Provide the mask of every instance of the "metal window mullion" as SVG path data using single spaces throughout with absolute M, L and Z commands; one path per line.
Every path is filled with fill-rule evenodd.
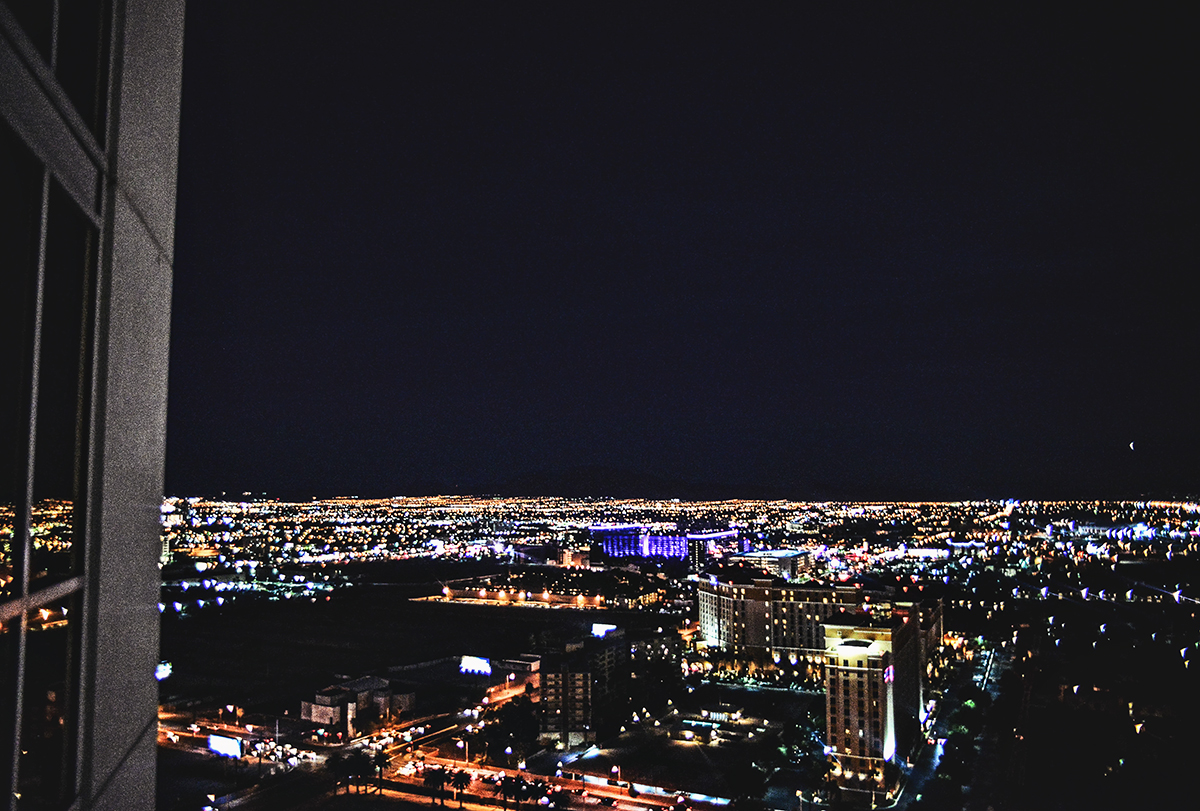
M 51 74 L 55 74 L 57 66 L 58 44 L 58 32 L 60 12 L 60 0 L 52 0 L 52 11 L 50 53 L 48 64 Z M 73 106 L 68 104 L 67 107 Z
M 30 150 L 48 167 L 95 227 L 102 222 L 98 209 L 101 203 L 96 197 L 97 177 L 105 164 L 104 152 L 66 96 L 51 67 L 39 54 L 4 3 L 0 1 L 0 107 L 4 107 L 8 123 Z M 57 4 L 55 4 L 55 32 L 57 28 Z
M 106 228 L 101 231 L 97 244 L 90 287 L 90 330 L 87 377 L 87 409 L 81 416 L 81 450 L 77 483 L 76 539 L 81 551 L 76 560 L 82 583 L 78 596 L 79 624 L 74 644 L 78 653 L 74 675 L 78 683 L 73 711 L 75 720 L 73 750 L 76 754 L 71 795 L 75 797 L 77 806 L 91 768 L 90 750 L 87 745 L 95 720 L 88 710 L 94 690 L 94 670 L 97 654 L 95 648 L 97 616 L 96 603 L 100 530 L 99 526 L 103 456 L 103 382 L 101 354 L 106 322 L 103 312 L 107 302 L 108 276 L 103 267 L 112 251 L 112 228 Z M 102 220 L 111 208 L 106 175 L 100 177 L 101 191 L 99 195 Z
M 91 466 L 90 440 L 94 399 L 93 383 L 94 375 L 96 308 L 103 234 L 94 230 L 89 236 L 84 268 L 84 287 L 80 355 L 78 361 L 77 398 L 72 486 L 73 504 L 72 527 L 72 556 L 75 585 L 70 594 L 75 620 L 67 625 L 68 643 L 65 696 L 63 706 L 63 717 L 76 719 L 75 735 L 65 735 L 62 768 L 60 775 L 60 797 L 78 801 L 81 771 L 80 760 L 81 746 L 79 721 L 86 707 L 83 697 L 85 693 L 86 634 L 85 630 L 88 573 L 93 567 L 89 564 L 88 503 L 88 472 Z
M 91 327 L 88 378 L 88 409 L 82 418 L 86 432 L 81 438 L 85 453 L 78 479 L 80 505 L 76 506 L 83 552 L 78 559 L 83 582 L 79 595 L 80 624 L 77 641 L 78 658 L 75 730 L 74 807 L 90 799 L 84 796 L 92 787 L 94 718 L 88 710 L 93 704 L 97 655 L 99 571 L 103 485 L 105 385 L 106 375 L 111 277 L 110 264 L 114 249 L 114 197 L 118 192 L 115 171 L 121 78 L 123 70 L 124 2 L 114 0 L 109 11 L 108 69 L 106 73 L 104 135 L 107 152 L 96 178 L 96 205 L 100 228 L 93 268 L 90 308 Z
M 79 807 L 82 786 L 90 761 L 85 744 L 94 721 L 88 709 L 94 687 L 90 676 L 97 656 L 94 648 L 96 618 L 95 603 L 99 529 L 97 523 L 102 458 L 102 405 L 99 354 L 102 337 L 102 309 L 107 299 L 104 268 L 105 257 L 111 250 L 111 228 L 102 230 L 94 241 L 94 254 L 89 258 L 84 339 L 86 343 L 80 371 L 82 407 L 77 417 L 77 435 L 73 548 L 78 550 L 75 557 L 79 586 L 75 592 L 78 621 L 71 628 L 70 677 L 73 681 L 72 702 L 66 710 L 74 719 L 74 737 L 67 742 L 67 772 L 63 778 L 72 784 L 61 789 L 62 794 L 75 800 L 70 808 Z M 110 202 L 105 192 L 100 192 L 101 217 L 108 210 Z M 100 179 L 102 190 L 107 177 L 102 172 Z

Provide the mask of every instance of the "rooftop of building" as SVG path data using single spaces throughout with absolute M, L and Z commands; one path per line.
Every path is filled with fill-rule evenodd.
M 839 655 L 847 657 L 878 657 L 887 649 L 877 641 L 857 638 L 846 638 L 848 639 L 828 640 L 826 647 L 826 652 L 835 652 Z
M 789 583 L 781 577 L 769 573 L 758 566 L 742 563 L 711 566 L 701 577 L 702 581 L 706 578 L 709 582 L 730 585 L 767 586 L 785 586 Z
M 883 614 L 857 610 L 838 612 L 825 619 L 823 623 L 826 628 L 869 628 L 874 629 L 895 627 L 903 622 L 903 618 L 889 612 Z
M 747 552 L 732 556 L 730 558 L 755 559 L 772 559 L 796 557 L 802 556 L 811 555 L 811 551 L 807 550 L 787 549 L 769 549 L 767 550 L 756 550 Z
M 739 562 L 709 567 L 701 577 L 701 582 L 719 583 L 726 585 L 785 588 L 794 590 L 807 589 L 826 589 L 832 592 L 841 592 L 862 591 L 863 585 L 851 582 L 835 582 L 819 579 L 799 579 L 790 581 L 766 571 L 750 562 L 745 561 L 746 555 L 736 555 L 731 559 L 740 559 Z
M 362 692 L 370 690 L 384 690 L 389 688 L 390 684 L 389 680 L 378 676 L 372 676 L 368 675 L 341 683 L 329 689 L 342 689 L 357 692 Z

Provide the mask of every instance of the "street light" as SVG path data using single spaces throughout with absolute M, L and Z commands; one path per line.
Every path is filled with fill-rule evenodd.
M 469 742 L 464 739 L 458 739 L 456 742 L 456 747 L 464 750 L 464 762 L 469 766 Z
M 614 764 L 610 770 L 611 774 L 615 775 L 615 778 L 619 784 L 621 781 L 621 770 L 619 765 Z

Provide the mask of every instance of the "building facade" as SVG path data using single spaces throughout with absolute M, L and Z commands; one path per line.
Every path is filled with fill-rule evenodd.
M 820 662 L 824 652 L 825 640 L 822 624 L 833 615 L 885 597 L 855 586 L 792 583 L 768 574 L 757 567 L 723 567 L 698 583 L 700 637 L 708 647 L 749 655 L 761 654 L 798 661 Z
M 687 560 L 690 572 L 701 572 L 707 560 L 709 544 L 715 542 L 736 542 L 739 533 L 735 530 L 729 530 L 669 535 L 653 534 L 648 526 L 632 524 L 596 524 L 587 529 L 594 550 L 609 558 L 659 558 Z
M 570 644 L 560 653 L 548 654 L 541 659 L 540 704 L 540 742 L 545 743 L 562 743 L 569 747 L 598 740 L 600 735 L 612 730 L 624 716 L 628 701 L 629 657 L 629 644 L 620 630 L 613 630 L 604 636 Z
M 181 0 L 101 0 L 0 3 L 0 506 L 0 808 L 151 809 L 155 803 L 160 532 L 184 5 Z
M 312 702 L 302 701 L 300 717 L 304 720 L 342 732 L 349 738 L 363 734 L 372 723 L 391 719 L 394 714 L 411 709 L 413 702 L 412 694 L 394 695 L 389 680 L 373 676 L 368 676 L 324 688 L 317 692 Z
M 640 525 L 601 524 L 589 527 L 588 531 L 594 547 L 598 547 L 604 556 L 612 558 L 643 556 L 648 531 L 647 527 Z
M 877 615 L 857 611 L 843 614 L 825 623 L 825 667 L 827 698 L 826 740 L 834 767 L 834 776 L 843 788 L 882 793 L 892 787 L 887 785 L 885 764 L 906 753 L 915 741 L 921 696 L 920 639 L 918 624 L 902 614 L 887 611 Z
M 814 571 L 815 563 L 812 553 L 806 550 L 783 549 L 785 550 L 758 550 L 731 556 L 727 559 L 730 564 L 745 563 L 761 568 L 768 573 L 788 581 L 793 581 Z
M 689 572 L 696 573 L 703 572 L 707 565 L 708 561 L 708 554 L 707 541 L 698 535 L 692 534 L 687 535 L 687 552 L 688 568 Z

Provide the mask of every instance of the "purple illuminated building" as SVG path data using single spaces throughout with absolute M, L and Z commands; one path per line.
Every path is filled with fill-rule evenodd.
M 648 535 L 646 539 L 644 556 L 651 557 L 660 557 L 678 559 L 686 558 L 688 551 L 688 541 L 686 536 L 672 535 Z
M 681 535 L 651 535 L 647 526 L 634 524 L 598 524 L 588 528 L 592 541 L 600 546 L 606 556 L 613 558 L 636 557 L 646 558 L 657 557 L 682 560 L 690 559 L 694 570 L 699 570 L 707 557 L 707 548 L 710 542 L 735 540 L 738 535 L 737 530 Z
M 642 557 L 645 546 L 645 541 L 648 536 L 648 528 L 641 525 L 628 524 L 624 525 L 616 524 L 609 525 L 594 525 L 589 528 L 589 533 L 593 543 L 598 543 L 606 556 L 611 557 Z

